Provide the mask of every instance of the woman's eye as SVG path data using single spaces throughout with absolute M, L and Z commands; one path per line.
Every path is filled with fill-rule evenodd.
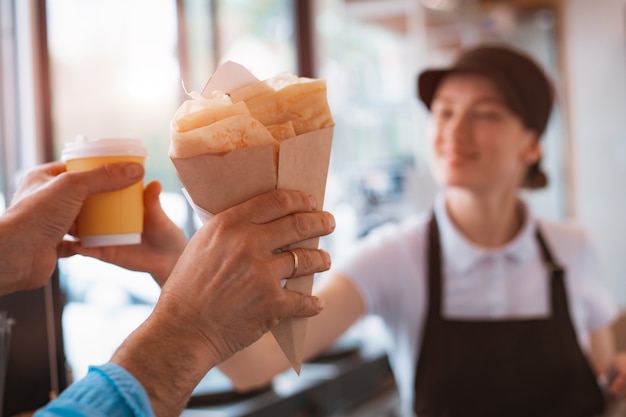
M 496 121 L 500 119 L 500 116 L 498 112 L 489 110 L 481 110 L 479 111 L 475 111 L 471 113 L 472 117 L 473 118 L 477 120 L 490 121 Z
M 444 108 L 436 108 L 438 109 L 433 109 L 432 114 L 438 119 L 446 119 L 452 117 L 453 113 L 452 110 Z

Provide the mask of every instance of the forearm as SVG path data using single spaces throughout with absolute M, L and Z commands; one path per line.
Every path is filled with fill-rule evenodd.
M 139 328 L 133 332 L 114 354 L 111 361 L 123 367 L 135 377 L 145 388 L 156 416 L 161 417 L 178 416 L 184 408 L 194 388 L 205 374 L 216 364 L 215 355 L 198 334 L 197 330 L 182 318 L 176 316 L 176 312 L 160 310 L 156 310 Z
M 290 365 L 271 333 L 266 333 L 261 339 L 222 363 L 219 366 L 220 371 L 228 377 L 237 391 L 243 392 L 262 387 L 270 383 L 273 377 L 280 372 L 287 370 Z
M 613 361 L 616 353 L 615 348 L 615 340 L 610 326 L 606 326 L 599 329 L 594 330 L 590 332 L 590 359 L 592 367 L 597 375 L 601 375 L 609 369 L 613 365 Z
M 32 276 L 34 263 L 33 254 L 33 249 L 28 240 L 28 230 L 24 230 L 24 224 L 14 213 L 6 212 L 0 219 L 0 295 L 6 294 L 20 290 L 27 289 L 27 277 Z

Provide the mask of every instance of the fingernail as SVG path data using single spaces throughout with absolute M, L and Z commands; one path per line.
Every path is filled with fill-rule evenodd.
M 125 166 L 124 171 L 125 175 L 130 179 L 136 179 L 140 178 L 143 174 L 143 168 L 140 164 L 134 163 L 130 163 Z
M 322 257 L 324 262 L 329 265 L 331 264 L 331 258 L 330 253 L 324 250 L 320 249 L 320 253 Z
M 310 195 L 309 194 L 309 198 L 311 205 L 311 207 L 314 211 L 317 207 L 317 201 L 314 196 Z
M 321 311 L 324 307 L 325 305 L 324 300 L 318 298 L 316 303 L 317 309 Z
M 329 228 L 330 226 L 333 230 L 336 226 L 336 224 L 334 216 L 331 214 L 327 214 L 328 224 L 329 222 Z

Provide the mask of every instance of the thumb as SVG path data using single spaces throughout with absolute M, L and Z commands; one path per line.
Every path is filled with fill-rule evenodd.
M 160 194 L 162 190 L 162 185 L 157 181 L 152 181 L 146 185 L 144 192 L 144 200 L 145 210 L 150 212 L 155 217 L 159 214 L 163 212 L 162 208 L 160 204 Z
M 145 172 L 144 167 L 138 163 L 117 163 L 113 164 L 106 164 L 90 170 L 78 172 L 67 172 L 65 177 L 75 189 L 80 190 L 84 196 L 105 192 L 119 190 L 128 187 L 141 180 Z
M 309 317 L 317 315 L 323 310 L 324 305 L 324 301 L 315 296 L 306 295 L 295 291 L 290 291 L 290 294 L 288 295 L 290 307 L 287 316 L 290 317 Z

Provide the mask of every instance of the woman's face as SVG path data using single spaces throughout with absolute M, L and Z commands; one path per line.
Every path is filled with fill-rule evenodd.
M 524 126 L 520 118 L 510 111 L 500 90 L 489 78 L 479 74 L 461 73 L 448 75 L 441 83 L 431 104 L 431 114 L 428 132 L 433 173 L 439 184 L 444 186 L 466 188 L 478 192 L 498 190 L 509 190 L 518 188 L 529 165 L 538 160 L 540 152 L 536 134 Z

